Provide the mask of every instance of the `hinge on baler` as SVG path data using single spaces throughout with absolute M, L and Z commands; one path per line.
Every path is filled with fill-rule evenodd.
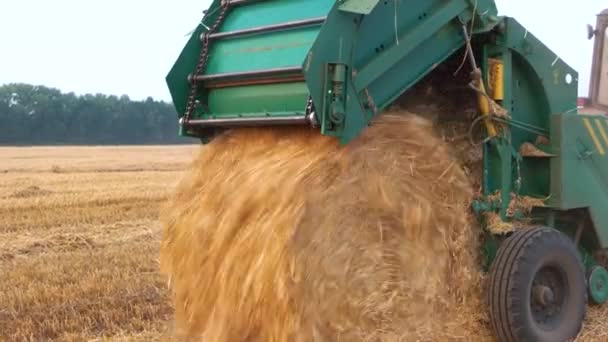
M 325 84 L 323 111 L 321 121 L 323 132 L 335 132 L 342 126 L 345 120 L 346 113 L 347 89 L 346 90 L 347 66 L 344 64 L 340 64 L 335 63 L 326 65 L 325 76 L 326 81 Z

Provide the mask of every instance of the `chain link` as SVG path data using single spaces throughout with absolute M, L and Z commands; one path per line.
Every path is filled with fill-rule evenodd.
M 189 79 L 191 86 L 190 92 L 187 103 L 186 110 L 184 117 L 184 124 L 187 124 L 195 110 L 196 106 L 196 98 L 198 90 L 198 85 L 195 77 L 201 74 L 206 66 L 209 58 L 209 52 L 210 42 L 209 35 L 215 33 L 222 24 L 229 9 L 230 5 L 230 1 L 221 1 L 221 9 L 214 23 L 207 32 L 204 33 L 202 37 L 202 47 L 198 62 L 195 71 Z

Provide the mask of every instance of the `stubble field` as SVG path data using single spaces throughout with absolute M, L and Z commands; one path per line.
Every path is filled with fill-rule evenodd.
M 173 313 L 165 280 L 159 273 L 159 244 L 162 232 L 158 219 L 160 209 L 198 151 L 198 146 L 150 146 L 146 147 L 82 147 L 0 148 L 0 341 L 145 341 L 172 340 Z M 608 307 L 590 307 L 583 331 L 579 337 L 580 341 L 608 341 L 608 328 L 605 318 L 608 314 Z
M 0 341 L 45 340 L 157 340 L 170 336 L 172 312 L 165 281 L 158 272 L 158 255 L 161 228 L 158 222 L 159 209 L 199 148 L 195 146 L 151 147 L 100 147 L 0 148 Z

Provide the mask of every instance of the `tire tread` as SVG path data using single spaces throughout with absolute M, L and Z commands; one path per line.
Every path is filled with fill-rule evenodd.
M 528 259 L 533 258 L 533 249 L 543 244 L 556 245 L 562 245 L 569 250 L 569 255 L 576 254 L 582 269 L 577 249 L 571 240 L 559 231 L 545 227 L 535 227 L 516 231 L 504 241 L 500 247 L 495 260 L 490 268 L 489 280 L 487 286 L 487 300 L 491 324 L 498 340 L 507 342 L 524 340 L 526 327 L 524 322 L 512 312 L 511 307 L 518 298 L 512 298 L 513 291 L 522 285 L 517 283 L 522 279 L 516 275 L 524 271 L 529 263 Z M 585 305 L 587 300 L 586 291 L 585 292 Z M 580 324 L 582 325 L 582 318 Z

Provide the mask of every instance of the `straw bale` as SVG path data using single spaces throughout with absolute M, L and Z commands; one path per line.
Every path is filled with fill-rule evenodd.
M 161 269 L 168 275 L 174 296 L 177 328 L 187 337 L 202 337 L 206 341 L 344 341 L 443 340 L 488 335 L 487 320 L 480 299 L 482 278 L 478 268 L 479 232 L 468 212 L 468 206 L 475 192 L 459 160 L 452 157 L 450 150 L 430 121 L 408 113 L 386 113 L 378 119 L 353 143 L 344 147 L 310 129 L 244 129 L 227 132 L 204 148 L 163 215 L 165 230 L 161 250 Z

